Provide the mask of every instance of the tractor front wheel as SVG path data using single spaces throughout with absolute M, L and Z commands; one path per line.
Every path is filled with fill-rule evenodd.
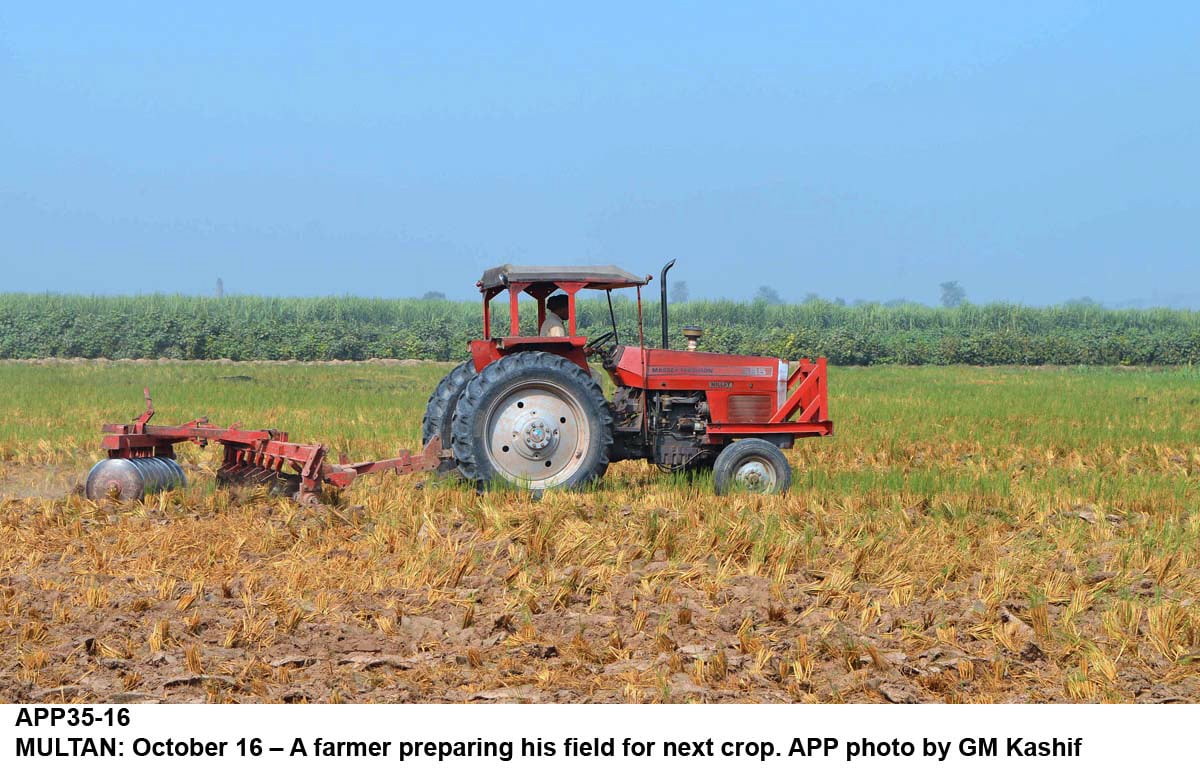
M 716 494 L 740 491 L 772 494 L 785 492 L 791 486 L 791 468 L 785 455 L 774 443 L 758 438 L 748 438 L 733 442 L 724 448 L 716 459 L 712 469 Z
M 453 449 L 461 474 L 482 486 L 504 482 L 525 489 L 578 488 L 604 475 L 609 461 L 613 420 L 600 386 L 582 368 L 558 355 L 533 351 L 511 354 L 489 365 L 469 382 L 458 401 L 453 422 Z

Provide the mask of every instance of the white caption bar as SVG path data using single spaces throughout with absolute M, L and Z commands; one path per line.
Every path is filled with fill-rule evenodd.
M 639 772 L 679 765 L 696 772 L 760 771 L 764 772 L 813 771 L 899 772 L 928 770 L 995 772 L 1092 772 L 1126 766 L 1139 768 L 1190 761 L 1191 734 L 1200 718 L 1197 706 L 776 706 L 551 706 L 263 706 L 131 705 L 127 706 L 4 705 L 1 718 L 6 732 L 0 746 L 0 762 L 4 771 L 173 772 L 251 771 L 330 772 L 330 766 L 353 767 L 354 772 L 563 772 Z

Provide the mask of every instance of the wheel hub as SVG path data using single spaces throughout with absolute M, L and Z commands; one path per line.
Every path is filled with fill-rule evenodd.
M 535 458 L 552 455 L 557 444 L 559 434 L 557 429 L 553 429 L 542 417 L 537 416 L 536 410 L 531 410 L 527 414 L 519 415 L 515 423 L 513 432 L 518 443 L 517 448 L 520 453 L 527 457 Z
M 761 491 L 769 488 L 774 485 L 775 477 L 772 467 L 763 461 L 756 459 L 751 459 L 743 463 L 737 470 L 734 477 L 739 486 L 750 491 Z
M 529 488 L 540 489 L 558 484 L 570 477 L 581 464 L 591 431 L 582 406 L 569 392 L 554 384 L 542 382 L 519 383 L 491 404 L 488 410 L 488 455 L 493 469 L 505 479 Z

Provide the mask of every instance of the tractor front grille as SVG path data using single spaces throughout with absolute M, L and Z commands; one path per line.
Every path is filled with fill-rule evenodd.
M 728 400 L 729 421 L 733 423 L 765 423 L 769 421 L 772 415 L 774 407 L 774 396 L 763 394 L 750 394 L 746 395 L 733 395 Z

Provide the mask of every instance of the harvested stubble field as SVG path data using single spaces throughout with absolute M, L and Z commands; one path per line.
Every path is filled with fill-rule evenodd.
M 88 503 L 76 490 L 93 460 L 101 421 L 123 421 L 140 411 L 140 386 L 152 386 L 162 423 L 207 415 L 216 422 L 280 427 L 358 458 L 380 457 L 415 442 L 424 401 L 445 366 L 142 364 L 2 364 L 0 376 L 0 699 L 8 701 L 894 701 L 1193 701 L 1200 697 L 1200 453 L 1200 372 L 1193 370 L 844 367 L 830 372 L 836 438 L 804 442 L 788 453 L 798 473 L 787 496 L 714 498 L 706 482 L 667 477 L 640 462 L 615 465 L 594 492 L 549 494 L 539 503 L 512 491 L 479 496 L 461 484 L 391 476 L 363 478 L 337 504 L 305 509 L 257 490 L 214 488 L 217 451 L 179 447 L 193 486 L 139 503 Z

